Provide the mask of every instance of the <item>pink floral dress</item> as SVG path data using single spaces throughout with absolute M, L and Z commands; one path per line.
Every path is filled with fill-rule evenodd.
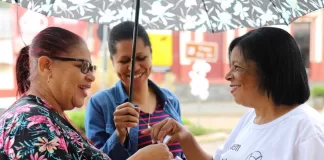
M 26 160 L 87 160 L 96 160 L 109 159 L 108 156 L 103 153 L 90 144 L 66 119 L 62 117 L 47 104 L 42 100 L 35 96 L 29 95 L 21 98 L 7 111 L 2 115 L 0 117 L 0 160 L 15 160 L 19 159 Z

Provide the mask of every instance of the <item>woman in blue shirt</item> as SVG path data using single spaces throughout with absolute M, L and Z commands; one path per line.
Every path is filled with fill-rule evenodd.
M 133 154 L 139 149 L 152 144 L 152 140 L 149 134 L 141 134 L 142 130 L 149 128 L 153 125 L 167 118 L 172 118 L 181 123 L 181 116 L 179 103 L 177 97 L 167 89 L 161 88 L 149 79 L 152 69 L 152 52 L 151 43 L 148 35 L 143 26 L 138 25 L 138 36 L 136 50 L 136 62 L 134 72 L 134 92 L 133 103 L 139 107 L 135 109 L 127 104 L 130 85 L 131 60 L 133 31 L 134 23 L 127 21 L 116 25 L 111 31 L 109 37 L 109 45 L 110 57 L 113 63 L 114 68 L 120 80 L 114 87 L 101 91 L 92 96 L 88 104 L 86 113 L 85 124 L 87 137 L 91 139 L 96 147 L 101 149 L 113 159 L 117 159 L 121 160 L 126 159 Z M 184 157 L 182 150 L 178 142 L 167 145 L 174 156 Z M 131 128 L 127 137 L 127 127 Z

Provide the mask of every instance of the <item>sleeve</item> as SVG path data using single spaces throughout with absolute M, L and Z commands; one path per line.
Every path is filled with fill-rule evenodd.
M 174 104 L 176 111 L 177 112 L 179 117 L 181 117 L 179 119 L 181 124 L 183 124 L 182 120 L 182 116 L 180 107 L 180 103 L 177 97 L 175 95 L 175 100 Z
M 121 144 L 119 139 L 116 134 L 116 132 L 114 128 L 114 124 L 106 124 L 106 121 L 104 117 L 102 107 L 100 103 L 99 104 L 95 97 L 91 97 L 87 106 L 86 111 L 85 122 L 86 136 L 93 142 L 94 146 L 101 150 L 108 155 L 112 159 L 119 159 L 121 160 L 126 159 L 130 157 L 130 142 L 127 138 L 124 145 Z M 110 113 L 107 110 L 108 114 Z M 111 126 L 112 127 L 107 127 L 107 126 Z M 109 107 L 108 104 L 107 107 Z M 108 115 L 111 116 L 113 115 Z
M 292 159 L 299 160 L 322 160 L 324 156 L 324 135 L 322 134 L 323 135 L 318 135 L 302 142 L 297 145 L 297 150 L 295 154 L 294 153 L 295 157 Z
M 173 108 L 177 115 L 177 118 L 179 118 L 179 123 L 183 124 L 182 119 L 182 115 L 180 105 L 179 98 L 178 100 L 177 96 L 168 89 L 166 88 L 161 89 L 165 92 L 164 93 L 168 95 L 168 96 L 172 96 L 172 100 L 171 100 Z
M 68 152 L 68 144 L 63 137 L 62 133 L 61 133 L 55 127 L 53 123 L 47 123 L 48 121 L 42 121 L 43 116 L 33 116 L 29 119 L 17 122 L 11 122 L 16 126 L 12 126 L 10 130 L 15 135 L 8 134 L 4 140 L 3 149 L 0 154 L 0 158 L 3 158 L 11 160 L 18 159 L 32 159 L 30 160 L 39 159 L 72 159 L 72 156 Z

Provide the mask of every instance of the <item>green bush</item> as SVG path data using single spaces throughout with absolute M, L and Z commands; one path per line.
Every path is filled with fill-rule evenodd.
M 324 85 L 317 85 L 313 87 L 312 90 L 312 96 L 315 97 L 323 97 L 324 99 Z
M 214 130 L 200 126 L 194 124 L 189 120 L 185 118 L 182 118 L 182 121 L 183 123 L 189 130 L 194 136 L 198 136 L 208 134 L 213 132 L 216 130 Z
M 214 131 L 214 130 L 206 128 L 196 125 L 190 125 L 188 128 L 190 131 L 194 136 L 198 136 L 207 134 L 215 132 Z
M 184 125 L 192 125 L 192 122 L 185 118 L 182 118 L 182 121 Z
M 85 111 L 83 110 L 72 110 L 74 111 L 70 111 L 66 112 L 67 115 L 72 122 L 74 126 L 75 125 L 79 129 L 85 133 L 84 118 L 85 120 Z

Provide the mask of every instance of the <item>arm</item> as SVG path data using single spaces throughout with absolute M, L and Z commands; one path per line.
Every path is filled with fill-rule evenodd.
M 189 160 L 201 159 L 202 160 L 211 160 L 213 159 L 212 156 L 207 154 L 200 146 L 197 142 L 192 134 L 188 131 L 188 136 L 186 140 L 180 141 L 179 141 L 184 154 L 183 157 L 185 157 Z M 174 97 L 174 106 L 177 113 L 179 117 L 179 122 L 182 126 L 183 125 L 181 113 L 180 104 L 178 99 L 175 95 L 171 93 Z
M 213 158 L 201 149 L 201 148 L 190 131 L 181 124 L 175 120 L 171 118 L 168 118 L 154 125 L 152 128 L 142 131 L 142 134 L 146 134 L 151 133 L 151 136 L 153 140 L 162 142 L 166 134 L 170 135 L 172 137 L 171 138 L 168 143 L 172 143 L 176 141 L 180 142 L 180 144 L 185 155 L 188 160 L 212 160 Z
M 204 152 L 196 141 L 194 137 L 190 132 L 190 131 L 175 120 L 170 118 L 168 118 L 154 125 L 151 129 L 147 129 L 143 131 L 142 130 L 142 134 L 146 134 L 150 133 L 152 137 L 153 140 L 162 142 L 167 133 L 168 135 L 172 136 L 171 140 L 168 142 L 171 143 L 177 141 L 179 141 L 181 145 L 182 149 L 185 154 L 187 159 L 190 160 L 200 159 L 203 160 L 211 160 L 214 158 L 205 152 Z M 253 118 L 254 110 L 250 110 L 252 111 L 248 112 L 243 116 L 238 124 L 232 132 L 222 148 L 217 149 L 214 160 L 220 160 L 221 155 L 228 150 L 235 140 L 236 138 L 239 134 L 241 129 L 246 125 L 247 121 L 252 115 Z
M 183 135 L 186 135 L 184 139 L 179 141 L 181 145 L 181 147 L 184 153 L 186 158 L 189 160 L 193 160 L 197 159 L 204 160 L 212 160 L 213 158 L 205 152 L 204 152 L 195 139 L 193 135 L 189 131 L 185 129 L 186 133 Z M 183 124 L 181 114 L 180 104 L 178 99 L 171 91 L 167 90 L 168 94 L 169 94 L 173 97 L 172 104 L 176 112 L 178 117 L 179 117 L 179 121 L 178 121 L 182 126 Z
M 104 112 L 108 112 L 108 114 L 110 114 L 109 110 L 103 112 L 102 105 L 96 98 L 99 98 L 97 97 L 91 97 L 86 109 L 85 124 L 86 134 L 89 139 L 94 143 L 94 146 L 98 148 L 110 156 L 110 158 L 115 159 L 126 159 L 130 156 L 129 151 L 131 145 L 123 145 L 121 144 L 119 139 L 114 128 L 113 120 L 111 120 L 111 124 L 106 125 L 106 121 L 103 114 Z M 112 106 L 112 104 L 105 104 L 106 107 Z M 108 115 L 112 117 L 114 116 L 112 115 Z M 113 111 L 110 112 L 113 113 Z

